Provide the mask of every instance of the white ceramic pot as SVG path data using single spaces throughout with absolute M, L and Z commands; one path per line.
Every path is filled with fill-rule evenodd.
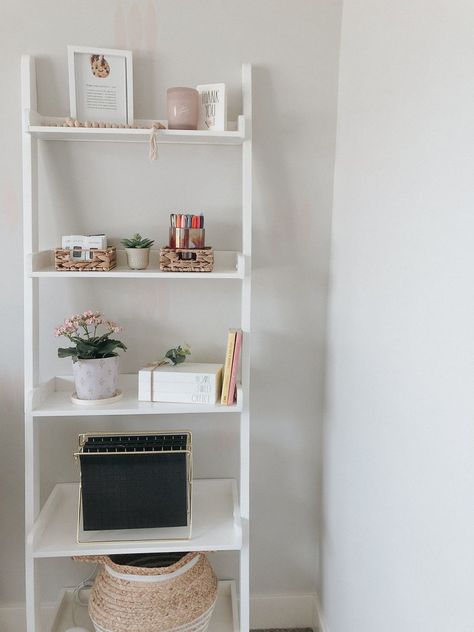
M 108 358 L 101 359 L 79 360 L 73 363 L 73 372 L 77 399 L 92 400 L 107 399 L 113 397 L 117 394 L 118 386 L 118 377 L 119 357 L 116 356 Z
M 129 268 L 139 270 L 147 268 L 149 264 L 149 258 L 150 248 L 126 248 L 127 258 Z

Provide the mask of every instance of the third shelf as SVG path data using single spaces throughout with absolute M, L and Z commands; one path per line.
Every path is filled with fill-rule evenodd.
M 229 407 L 218 404 L 192 404 L 139 401 L 137 397 L 138 387 L 138 374 L 124 374 L 119 377 L 119 386 L 123 393 L 123 397 L 115 403 L 98 405 L 85 406 L 76 404 L 71 401 L 71 395 L 73 391 L 73 378 L 69 376 L 63 377 L 55 377 L 35 388 L 33 396 L 32 416 L 37 417 L 66 417 L 99 416 L 140 415 L 218 413 L 233 413 L 242 411 L 242 388 L 238 385 L 237 392 L 237 402 Z

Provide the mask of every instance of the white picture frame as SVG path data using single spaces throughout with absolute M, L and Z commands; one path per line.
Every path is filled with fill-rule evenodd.
M 68 51 L 69 88 L 70 104 L 70 116 L 81 121 L 99 122 L 132 125 L 134 120 L 133 103 L 133 67 L 132 52 L 128 50 L 110 49 L 69 45 Z

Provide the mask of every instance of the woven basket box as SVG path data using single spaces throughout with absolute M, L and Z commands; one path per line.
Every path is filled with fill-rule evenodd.
M 86 249 L 74 250 L 63 248 L 55 248 L 55 269 L 58 271 L 74 271 L 78 272 L 87 271 L 109 271 L 116 267 L 117 261 L 116 248 L 112 246 L 105 249 Z
M 160 249 L 160 270 L 170 272 L 212 272 L 214 265 L 214 253 L 213 248 L 209 247 L 198 249 L 194 248 L 190 249 L 179 248 L 175 249 L 165 247 Z

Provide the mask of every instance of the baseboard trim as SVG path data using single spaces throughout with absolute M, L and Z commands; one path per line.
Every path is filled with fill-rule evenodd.
M 12 632 L 18 630 L 19 632 L 23 632 L 26 628 L 25 608 L 21 606 L 2 606 L 0 609 L 0 630 L 7 632 Z
M 324 615 L 321 603 L 318 594 L 315 594 L 314 599 L 314 619 L 313 628 L 319 632 L 329 632 L 329 631 Z
M 26 616 L 25 607 L 20 605 L 21 606 L 0 606 L 0 632 L 26 632 Z M 57 604 L 43 605 L 41 611 L 41 630 L 49 630 L 57 608 Z
M 280 628 L 292 628 L 296 627 L 311 628 L 318 632 L 329 632 L 325 625 L 318 596 L 314 594 L 298 594 L 294 595 L 282 594 L 275 595 L 252 595 L 250 604 L 251 622 L 252 628 L 257 629 Z M 23 606 L 2 606 L 0 610 L 0 631 L 5 632 L 24 632 L 26 628 L 25 619 L 25 610 Z M 44 607 L 46 616 L 54 610 L 53 606 Z

